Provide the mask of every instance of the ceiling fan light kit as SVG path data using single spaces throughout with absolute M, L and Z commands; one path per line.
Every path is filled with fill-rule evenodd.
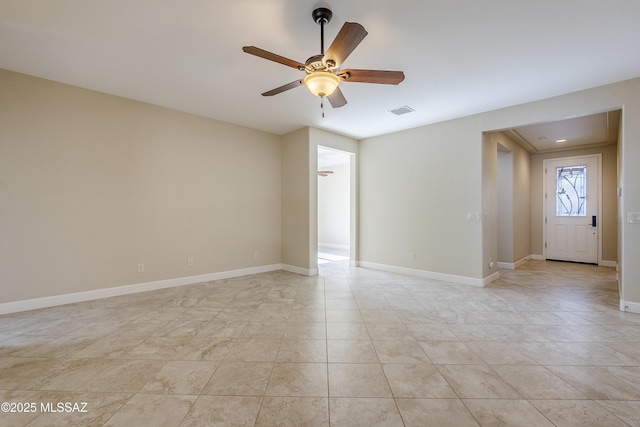
M 323 97 L 332 95 L 340 83 L 340 78 L 336 75 L 330 72 L 322 71 L 317 71 L 307 75 L 303 80 L 304 83 L 311 93 L 316 96 Z
M 326 97 L 334 109 L 344 106 L 347 102 L 339 87 L 341 82 L 353 82 L 387 84 L 397 85 L 404 80 L 404 73 L 400 71 L 366 70 L 351 69 L 341 71 L 340 67 L 344 61 L 365 37 L 368 33 L 361 24 L 346 21 L 326 53 L 324 51 L 324 25 L 330 22 L 332 15 L 331 9 L 323 8 L 316 8 L 312 14 L 312 18 L 321 28 L 321 54 L 312 56 L 304 64 L 253 46 L 244 46 L 243 51 L 247 53 L 297 69 L 306 73 L 305 77 L 261 94 L 265 96 L 272 96 L 304 84 L 312 94 L 322 98 Z

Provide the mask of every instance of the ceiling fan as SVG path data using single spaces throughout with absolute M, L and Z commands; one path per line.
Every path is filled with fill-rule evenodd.
M 347 102 L 338 85 L 342 82 L 352 82 L 386 84 L 396 85 L 404 80 L 404 72 L 398 71 L 351 69 L 341 70 L 340 66 L 364 38 L 368 33 L 361 24 L 350 22 L 345 23 L 325 54 L 324 47 L 324 25 L 330 22 L 332 15 L 331 9 L 323 8 L 316 8 L 312 14 L 313 19 L 321 28 L 321 53 L 310 57 L 304 64 L 253 46 L 244 46 L 243 51 L 250 54 L 297 69 L 306 73 L 305 77 L 263 93 L 262 96 L 272 96 L 302 85 L 306 86 L 313 95 L 328 99 L 333 108 L 343 107 Z

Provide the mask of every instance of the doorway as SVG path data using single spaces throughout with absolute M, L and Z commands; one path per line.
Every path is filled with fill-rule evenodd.
M 350 260 L 351 249 L 352 197 L 352 153 L 318 145 L 318 173 L 317 185 L 318 211 L 317 215 L 318 229 L 318 265 Z
M 600 153 L 592 155 L 549 159 L 544 161 L 545 191 L 544 207 L 545 217 L 545 258 L 553 260 L 579 262 L 593 264 L 599 264 L 600 243 L 599 222 L 601 215 L 602 186 L 600 173 L 602 161 Z

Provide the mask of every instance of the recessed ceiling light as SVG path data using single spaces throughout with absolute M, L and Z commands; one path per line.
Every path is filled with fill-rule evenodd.
M 558 143 L 563 143 L 567 141 L 566 139 L 559 139 L 554 142 Z

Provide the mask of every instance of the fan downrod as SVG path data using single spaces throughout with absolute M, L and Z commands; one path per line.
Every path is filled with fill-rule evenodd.
M 330 22 L 332 17 L 332 12 L 330 9 L 326 8 L 317 8 L 312 12 L 312 16 L 315 23 L 319 25 L 321 25 L 326 24 Z

